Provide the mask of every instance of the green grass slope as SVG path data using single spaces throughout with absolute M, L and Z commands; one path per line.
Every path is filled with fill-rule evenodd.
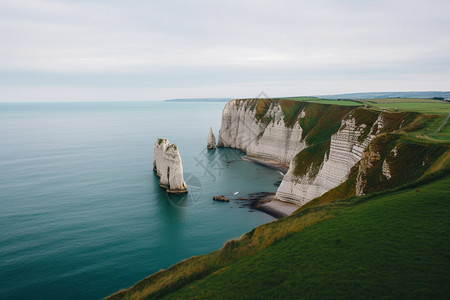
M 450 183 L 449 171 L 441 172 L 441 177 L 430 182 L 430 177 L 417 184 L 394 191 L 347 199 L 304 210 L 291 216 L 259 227 L 237 240 L 228 242 L 223 249 L 204 256 L 195 257 L 180 263 L 166 271 L 162 271 L 142 281 L 130 289 L 113 295 L 111 299 L 151 299 L 155 298 L 180 299 L 192 298 L 199 299 L 275 299 L 374 298 L 446 299 L 450 293 L 450 198 L 449 189 Z
M 317 224 L 291 235 L 256 254 L 242 259 L 222 270 L 192 283 L 175 293 L 167 295 L 168 299 L 184 298 L 229 299 L 282 298 L 286 299 L 299 298 L 311 299 L 336 298 L 437 298 L 444 299 L 450 295 L 450 197 L 448 189 L 450 185 L 450 176 L 426 185 L 371 198 L 358 198 L 351 201 L 337 203 L 327 208 L 332 217 Z

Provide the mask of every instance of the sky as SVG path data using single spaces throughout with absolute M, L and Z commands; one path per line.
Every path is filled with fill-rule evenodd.
M 0 102 L 158 100 L 176 98 L 217 97 L 255 97 L 263 92 L 270 97 L 331 94 L 357 92 L 450 90 L 450 0 L 374 0 L 370 1 L 354 0 L 279 0 L 275 1 L 197 0 L 148 1 L 142 0 L 0 0 Z

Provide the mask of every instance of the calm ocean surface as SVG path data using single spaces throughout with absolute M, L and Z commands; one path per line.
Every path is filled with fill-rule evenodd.
M 281 176 L 278 172 L 252 163 L 238 160 L 243 153 L 230 149 L 223 149 L 207 152 L 205 148 L 208 131 L 211 125 L 217 137 L 224 103 L 169 103 L 165 102 L 123 103 L 0 104 L 0 299 L 99 299 L 122 288 L 126 288 L 148 275 L 188 257 L 206 253 L 219 248 L 229 239 L 237 237 L 259 225 L 274 220 L 269 215 L 256 211 L 251 211 L 237 202 L 219 203 L 211 201 L 212 195 L 221 194 L 236 197 L 259 191 L 274 192 Z M 158 179 L 152 171 L 153 145 L 157 137 L 164 137 L 179 147 L 185 174 L 190 192 L 187 197 L 169 197 L 158 185 Z

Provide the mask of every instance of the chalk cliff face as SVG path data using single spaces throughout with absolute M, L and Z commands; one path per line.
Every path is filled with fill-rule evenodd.
M 332 189 L 346 180 L 351 168 L 362 158 L 364 150 L 372 139 L 382 130 L 383 124 L 381 115 L 372 123 L 364 123 L 358 122 L 355 115 L 358 111 L 352 111 L 342 120 L 340 129 L 336 133 L 331 136 L 330 146 L 323 154 L 323 158 L 317 172 L 311 166 L 302 174 L 296 173 L 297 161 L 302 159 L 302 153 L 298 153 L 298 159 L 291 162 L 290 168 L 277 191 L 276 196 L 281 200 L 302 205 Z M 365 135 L 366 128 L 370 128 L 369 133 Z
M 153 168 L 160 180 L 160 187 L 165 188 L 168 193 L 183 193 L 187 192 L 187 186 L 183 177 L 183 170 L 181 158 L 177 146 L 174 144 L 169 144 L 169 140 L 158 138 L 154 145 L 153 164 Z
M 302 133 L 302 129 L 298 123 L 291 127 L 285 125 L 284 116 L 281 107 L 276 103 L 271 103 L 268 108 L 264 116 L 264 120 L 255 118 L 255 108 L 240 100 L 232 100 L 226 104 L 223 112 L 221 129 L 219 133 L 218 146 L 223 147 L 237 148 L 251 155 L 275 160 L 285 164 L 289 164 L 292 158 L 301 150 L 305 147 L 305 143 L 301 141 Z
M 276 196 L 280 200 L 302 205 L 338 186 L 347 180 L 353 167 L 359 166 L 353 194 L 361 195 L 365 193 L 365 189 L 370 190 L 375 183 L 368 182 L 374 168 L 374 161 L 381 160 L 376 151 L 371 151 L 372 147 L 368 147 L 375 138 L 397 130 L 414 119 L 414 113 L 395 113 L 379 112 L 355 106 L 340 106 L 282 100 L 256 99 L 234 100 L 227 103 L 223 111 L 222 124 L 219 135 L 218 146 L 236 148 L 255 156 L 272 159 L 289 165 L 289 169 L 277 191 Z M 380 178 L 375 181 L 393 182 L 392 162 L 398 150 L 392 150 L 394 154 L 382 160 L 379 167 Z M 392 147 L 396 143 L 391 141 L 384 147 Z
M 207 141 L 207 149 L 216 149 L 216 141 L 212 128 L 210 127 L 208 136 Z

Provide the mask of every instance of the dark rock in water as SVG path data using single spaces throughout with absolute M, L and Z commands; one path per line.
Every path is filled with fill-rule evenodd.
M 240 198 L 236 198 L 236 200 L 248 200 L 248 198 L 242 197 L 238 197 Z
M 257 200 L 260 200 L 264 198 L 269 196 L 273 196 L 274 194 L 275 193 L 263 192 L 257 192 L 259 193 L 255 193 L 249 194 L 250 198 L 248 199 L 253 201 Z
M 219 201 L 229 202 L 229 199 L 226 197 L 222 195 L 216 195 L 212 198 L 214 199 L 212 200 Z

